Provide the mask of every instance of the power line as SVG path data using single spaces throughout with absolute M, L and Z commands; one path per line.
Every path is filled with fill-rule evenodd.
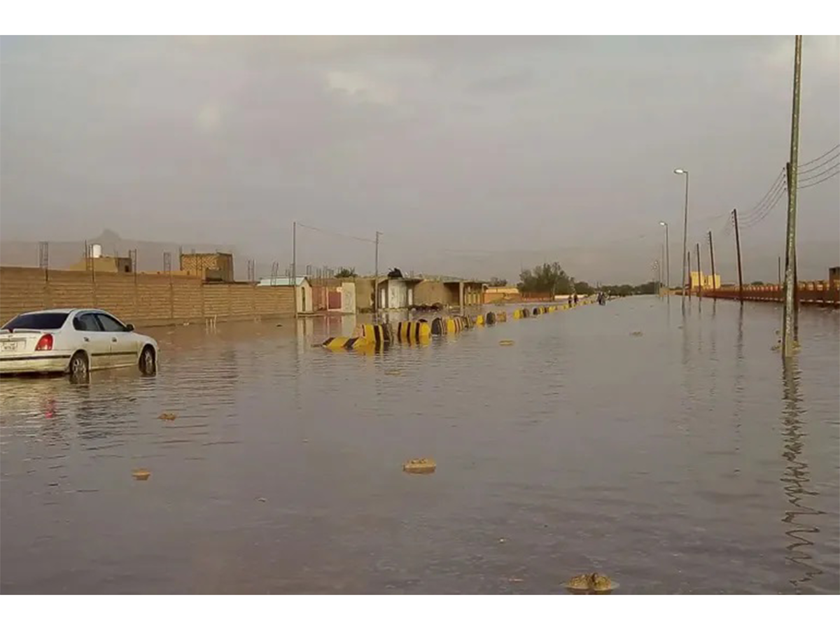
M 799 181 L 807 181 L 820 178 L 821 177 L 830 171 L 840 168 L 840 162 L 837 164 L 833 165 L 819 172 L 803 177 L 799 178 Z
M 835 177 L 840 173 L 840 165 L 833 170 L 832 173 L 822 178 L 804 185 L 798 187 L 799 191 L 805 189 L 818 185 Z
M 824 158 L 836 152 L 840 151 L 840 144 L 837 144 L 823 154 L 807 162 L 803 163 L 799 165 L 799 169 L 800 173 L 810 171 L 818 167 L 818 165 L 808 168 L 803 168 L 822 160 Z M 835 158 L 831 157 L 828 161 Z
M 374 243 L 376 242 L 372 239 L 366 238 L 349 235 L 325 229 L 311 226 L 303 224 L 298 221 L 297 226 L 300 227 L 305 228 L 313 231 L 332 235 L 333 236 L 355 240 L 363 242 Z
M 746 219 L 751 215 L 758 214 L 766 207 L 765 204 L 774 197 L 780 187 L 785 186 L 785 169 L 781 169 L 767 193 L 749 210 L 742 215 L 742 221 Z
M 755 215 L 749 220 L 740 222 L 739 228 L 746 229 L 753 227 L 766 219 L 778 205 L 780 201 L 784 198 L 787 191 L 786 186 L 779 190 L 777 195 L 775 197 L 767 206 L 761 214 Z

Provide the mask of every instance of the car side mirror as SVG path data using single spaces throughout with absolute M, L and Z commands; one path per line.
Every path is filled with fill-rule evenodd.
M 126 325 L 126 330 L 127 332 L 131 332 L 135 330 L 134 325 L 129 323 L 129 324 Z

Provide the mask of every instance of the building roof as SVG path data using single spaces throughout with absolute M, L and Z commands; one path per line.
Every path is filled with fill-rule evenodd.
M 288 277 L 276 277 L 274 278 L 261 278 L 257 284 L 257 286 L 293 286 L 293 279 Z M 307 276 L 299 276 L 294 279 L 294 286 L 301 286 L 304 281 L 308 281 Z

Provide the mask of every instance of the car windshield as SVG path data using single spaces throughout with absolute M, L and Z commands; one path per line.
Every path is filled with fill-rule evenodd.
M 29 329 L 38 330 L 53 330 L 60 329 L 64 324 L 68 316 L 68 313 L 49 313 L 43 312 L 19 315 L 3 326 L 3 330 Z

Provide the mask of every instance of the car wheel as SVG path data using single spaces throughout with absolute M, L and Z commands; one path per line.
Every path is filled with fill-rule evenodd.
M 151 376 L 155 375 L 157 370 L 156 357 L 154 349 L 149 346 L 146 346 L 141 353 L 139 361 L 139 368 L 142 374 L 147 376 Z
M 89 366 L 89 361 L 87 356 L 84 352 L 80 351 L 72 356 L 68 368 L 70 381 L 75 384 L 80 384 L 89 382 L 90 373 Z

